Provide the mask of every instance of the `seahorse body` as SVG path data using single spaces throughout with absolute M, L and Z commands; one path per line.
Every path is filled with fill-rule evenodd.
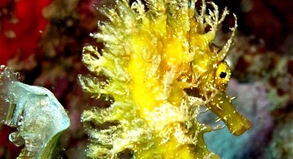
M 133 157 L 138 159 L 157 158 L 173 159 L 218 158 L 214 153 L 209 152 L 204 143 L 203 133 L 214 130 L 208 126 L 200 123 L 196 119 L 200 105 L 205 105 L 225 122 L 232 133 L 238 136 L 250 127 L 250 122 L 235 111 L 225 90 L 230 76 L 230 69 L 224 60 L 232 43 L 236 25 L 232 30 L 232 36 L 220 50 L 212 44 L 219 23 L 221 23 L 228 12 L 224 10 L 223 15 L 219 18 L 218 8 L 214 3 L 210 3 L 213 8 L 207 16 L 205 0 L 203 3 L 201 12 L 197 13 L 195 9 L 195 0 L 148 0 L 145 5 L 140 1 L 135 2 L 130 6 L 127 0 L 118 1 L 114 9 L 104 8 L 100 10 L 110 19 L 104 23 L 99 23 L 100 32 L 91 35 L 96 39 L 104 43 L 104 48 L 100 54 L 95 47 L 89 45 L 84 47 L 83 62 L 93 74 L 106 76 L 108 80 L 102 81 L 93 76 L 79 76 L 83 89 L 94 97 L 108 96 L 112 103 L 109 108 L 96 108 L 83 112 L 82 119 L 91 142 L 87 151 L 87 155 L 92 158 L 118 158 L 119 154 L 129 149 Z M 110 125 L 104 129 L 96 129 L 102 125 Z M 210 31 L 204 31 L 209 25 Z M 187 93 L 187 89 L 191 89 L 191 93 Z

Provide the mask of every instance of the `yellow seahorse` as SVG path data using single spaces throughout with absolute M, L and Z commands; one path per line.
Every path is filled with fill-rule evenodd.
M 195 6 L 196 0 L 147 0 L 145 5 L 139 0 L 131 4 L 126 0 L 118 0 L 114 9 L 104 8 L 100 10 L 108 17 L 108 21 L 99 23 L 100 32 L 91 35 L 105 44 L 101 54 L 94 46 L 85 46 L 83 52 L 83 62 L 93 74 L 106 76 L 108 80 L 102 81 L 93 76 L 79 76 L 82 87 L 87 92 L 98 98 L 101 94 L 110 98 L 112 103 L 109 108 L 95 108 L 84 112 L 82 116 L 86 131 L 91 141 L 86 154 L 92 158 L 117 158 L 121 152 L 130 151 L 133 157 L 138 159 L 157 158 L 171 159 L 218 158 L 214 153 L 209 152 L 204 143 L 203 133 L 214 129 L 198 122 L 196 118 L 199 110 L 199 106 L 204 105 L 225 122 L 232 134 L 239 135 L 251 127 L 251 123 L 236 111 L 231 103 L 231 99 L 226 94 L 226 87 L 231 73 L 228 65 L 224 60 L 231 46 L 237 25 L 235 20 L 235 25 L 232 29 L 232 36 L 224 46 L 220 48 L 212 43 L 219 25 L 228 13 L 226 8 L 220 17 L 218 8 L 214 3 L 210 3 L 212 10 L 206 11 L 206 4 L 204 0 L 200 12 L 196 11 Z M 97 129 L 102 125 L 109 125 L 105 128 Z M 209 27 L 209 31 L 204 31 Z

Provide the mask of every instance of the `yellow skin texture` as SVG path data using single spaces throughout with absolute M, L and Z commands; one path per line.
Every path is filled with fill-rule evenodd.
M 83 62 L 95 76 L 101 75 L 107 77 L 107 81 L 101 81 L 93 76 L 80 76 L 81 85 L 85 91 L 98 98 L 102 95 L 110 98 L 112 103 L 109 108 L 97 108 L 83 112 L 82 118 L 86 131 L 91 141 L 86 154 L 91 158 L 118 158 L 119 154 L 126 150 L 130 150 L 134 158 L 140 159 L 155 158 L 171 159 L 220 158 L 213 153 L 209 152 L 204 142 L 203 133 L 214 130 L 209 126 L 199 123 L 196 118 L 199 110 L 199 106 L 204 105 L 225 122 L 232 134 L 239 135 L 246 131 L 251 125 L 249 121 L 237 112 L 231 104 L 231 100 L 226 94 L 226 86 L 230 77 L 230 69 L 224 60 L 231 45 L 236 27 L 232 28 L 232 36 L 222 48 L 218 48 L 211 43 L 215 36 L 218 24 L 222 22 L 227 13 L 226 9 L 220 19 L 217 6 L 211 2 L 212 10 L 206 16 L 206 5 L 204 1 L 200 13 L 195 12 L 195 1 L 181 0 L 147 0 L 147 12 L 143 4 L 138 1 L 129 6 L 128 0 L 117 1 L 116 7 L 112 9 L 106 8 L 101 10 L 110 20 L 104 24 L 99 24 L 100 33 L 92 34 L 92 36 L 105 44 L 101 54 L 92 46 L 84 46 Z M 204 31 L 207 26 L 212 27 L 209 32 Z M 185 93 L 187 88 L 192 93 Z M 98 130 L 102 126 L 107 128 Z

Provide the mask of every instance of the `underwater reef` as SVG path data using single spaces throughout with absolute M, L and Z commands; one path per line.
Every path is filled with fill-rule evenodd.
M 216 34 L 209 47 L 217 53 L 231 37 L 230 27 L 234 27 L 235 21 L 234 13 L 237 17 L 237 32 L 234 36 L 229 52 L 225 60 L 229 67 L 225 72 L 231 72 L 226 92 L 229 98 L 236 97 L 232 102 L 235 109 L 248 119 L 252 124 L 251 128 L 238 137 L 233 135 L 223 121 L 216 119 L 220 118 L 209 110 L 205 111 L 207 105 L 205 100 L 200 108 L 194 105 L 196 121 L 208 129 L 202 131 L 204 143 L 209 153 L 217 154 L 219 158 L 232 159 L 245 159 L 250 158 L 259 159 L 278 158 L 291 159 L 293 155 L 292 114 L 293 58 L 292 14 L 291 9 L 293 5 L 292 0 L 270 0 L 266 1 L 260 0 L 223 1 L 219 0 L 209 0 L 206 5 L 206 15 L 215 11 L 211 3 L 215 3 L 218 8 L 220 18 L 227 7 L 230 14 L 226 15 L 222 23 L 217 27 Z M 117 13 L 118 9 L 115 0 L 47 0 L 43 1 L 29 0 L 0 0 L 0 46 L 3 50 L 0 54 L 0 63 L 8 66 L 15 72 L 19 72 L 19 80 L 28 85 L 41 86 L 52 92 L 65 109 L 71 124 L 59 139 L 58 144 L 59 158 L 80 159 L 90 158 L 86 155 L 91 144 L 102 145 L 98 142 L 94 143 L 87 130 L 92 127 L 97 130 L 107 130 L 112 126 L 120 126 L 118 121 L 94 124 L 80 121 L 82 112 L 106 110 L 116 101 L 111 95 L 102 94 L 99 98 L 95 95 L 82 90 L 78 76 L 94 78 L 107 84 L 108 79 L 102 72 L 98 75 L 94 72 L 89 72 L 82 62 L 82 53 L 84 48 L 92 46 L 94 52 L 98 51 L 103 57 L 106 42 L 100 39 L 89 35 L 104 34 L 96 25 L 108 25 L 110 19 L 100 10 L 113 10 Z M 0 123 L 0 159 L 16 159 L 24 146 L 17 147 L 14 143 L 9 140 L 9 135 L 18 129 Z M 187 88 L 183 91 L 193 98 L 204 98 L 199 96 L 199 90 L 192 86 L 192 88 Z M 134 152 L 128 148 L 118 154 L 118 158 L 131 158 Z M 201 14 L 202 2 L 198 0 L 195 4 L 195 17 Z M 142 1 L 146 13 L 150 15 L 147 1 Z M 208 23 L 202 33 L 203 35 L 212 30 Z M 98 56 L 86 50 L 85 54 L 91 54 L 98 60 Z M 13 141 L 25 145 L 22 139 Z M 129 0 L 129 8 L 135 0 Z M 112 146 L 107 146 L 105 150 L 110 150 Z M 158 78 L 163 74 L 158 73 Z M 147 93 L 152 90 L 148 89 Z M 130 48 L 128 44 L 126 48 Z
M 36 0 L 20 0 L 16 1 L 10 0 L 2 0 L 0 3 L 0 22 L 1 20 L 0 28 L 0 49 L 2 50 L 2 54 L 0 60 L 0 65 L 5 65 L 7 60 L 14 58 L 20 61 L 24 61 L 29 59 L 32 54 L 37 50 L 38 44 L 45 29 L 48 24 L 48 20 L 43 16 L 42 12 L 43 8 L 44 8 L 50 4 L 51 0 L 44 0 L 40 1 Z

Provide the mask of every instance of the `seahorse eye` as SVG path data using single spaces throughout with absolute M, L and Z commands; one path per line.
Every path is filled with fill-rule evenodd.
M 227 73 L 225 72 L 221 72 L 220 74 L 220 78 L 222 78 L 222 79 L 226 77 Z
M 215 83 L 218 89 L 224 89 L 229 81 L 231 72 L 228 64 L 224 61 L 223 61 L 219 63 L 216 70 L 215 75 Z

